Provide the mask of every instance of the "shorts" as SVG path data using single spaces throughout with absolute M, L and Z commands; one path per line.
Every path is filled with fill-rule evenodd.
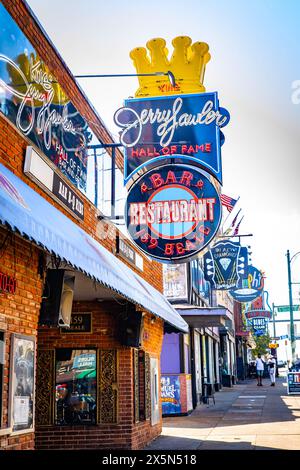
M 258 377 L 262 377 L 264 372 L 263 370 L 257 370 L 257 375 Z

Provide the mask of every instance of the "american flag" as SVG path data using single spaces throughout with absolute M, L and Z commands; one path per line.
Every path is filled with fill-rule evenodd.
M 220 197 L 222 205 L 224 205 L 230 213 L 232 211 L 235 204 L 236 204 L 237 200 L 236 200 L 231 197 L 227 196 L 223 194 L 222 193 Z

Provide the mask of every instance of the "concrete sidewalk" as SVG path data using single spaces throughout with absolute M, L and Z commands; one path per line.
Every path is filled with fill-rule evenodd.
M 250 449 L 255 450 L 300 450 L 300 396 L 287 395 L 286 386 L 286 379 L 281 377 L 277 379 L 275 387 L 270 387 L 269 379 L 264 379 L 263 387 L 258 387 L 255 380 L 249 380 L 240 383 L 232 388 L 224 388 L 219 392 L 215 394 L 216 404 L 201 405 L 188 416 L 184 417 L 164 418 L 162 435 L 147 446 L 145 450 L 221 450 L 225 449 L 232 450 Z

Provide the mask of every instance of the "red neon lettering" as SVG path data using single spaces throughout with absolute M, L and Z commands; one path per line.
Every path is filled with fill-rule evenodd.
M 182 153 L 187 153 L 187 145 L 182 145 L 181 150 Z
M 194 243 L 190 242 L 192 241 L 187 240 L 186 243 L 186 251 L 190 251 L 195 249 L 195 247 Z
M 203 188 L 204 184 L 203 179 L 202 181 L 201 179 L 197 181 L 196 186 L 200 188 L 201 190 Z
M 141 231 L 136 232 L 136 236 L 139 237 L 141 237 L 143 234 L 144 236 L 144 234 L 146 230 L 144 228 L 140 230 Z
M 9 278 L 8 283 L 8 289 L 9 293 L 13 294 L 15 289 L 14 290 L 15 282 L 13 278 Z
M 189 187 L 193 178 L 193 174 L 192 173 L 187 171 L 183 171 L 182 177 L 181 178 L 180 183 L 186 185 L 188 187 Z
M 165 246 L 165 250 L 164 254 L 170 256 L 174 254 L 174 244 L 172 243 L 168 244 L 168 242 Z
M 150 237 L 151 236 L 147 233 L 141 237 L 140 238 L 141 242 L 143 243 L 147 243 Z
M 150 178 L 151 181 L 153 185 L 153 188 L 158 188 L 164 184 L 164 181 L 159 173 L 154 173 Z
M 150 243 L 148 247 L 150 249 L 155 249 L 158 245 L 158 239 L 152 238 L 150 239 Z
M 207 236 L 210 232 L 212 230 L 208 227 L 200 226 L 199 228 L 199 232 L 202 233 Z
M 132 149 L 131 152 L 131 157 L 134 158 L 139 157 L 139 151 L 134 149 Z
M 180 255 L 185 253 L 185 249 L 183 243 L 177 243 L 176 246 L 176 253 Z
M 147 192 L 148 188 L 146 184 L 144 183 L 142 183 L 141 188 L 140 188 L 142 193 L 143 193 Z
M 176 183 L 176 177 L 173 171 L 169 171 L 167 175 L 166 182 L 166 184 L 172 183 Z
M 2 280 L 2 290 L 5 291 L 7 290 L 7 281 L 8 283 L 7 275 L 4 274 Z
M 206 143 L 205 146 L 205 152 L 206 152 L 210 153 L 211 151 L 211 143 Z

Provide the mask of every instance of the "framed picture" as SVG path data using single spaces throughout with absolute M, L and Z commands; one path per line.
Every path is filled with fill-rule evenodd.
M 13 433 L 18 432 L 22 433 L 27 432 L 32 432 L 34 429 L 34 400 L 35 378 L 35 340 L 33 337 L 13 334 L 11 339 L 10 372 L 9 405 L 10 426 Z

